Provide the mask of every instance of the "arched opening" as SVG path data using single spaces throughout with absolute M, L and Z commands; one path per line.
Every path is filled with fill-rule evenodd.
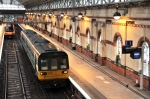
M 101 42 L 101 29 L 99 29 L 98 34 L 98 38 L 97 36 L 99 42 L 100 40 Z
M 72 26 L 71 24 L 69 30 L 70 28 L 70 37 L 72 37 L 73 31 Z
M 70 32 L 69 40 L 70 44 L 72 41 L 73 31 L 72 26 L 71 24 L 69 28 Z
M 58 33 L 57 32 L 56 26 L 57 24 L 55 21 L 55 23 L 54 26 L 55 24 L 54 28 L 55 30 L 54 29 L 54 34 Z
M 62 31 L 62 35 L 65 40 L 66 38 L 66 24 L 64 22 L 64 28 L 63 26 L 64 30 Z
M 81 45 L 80 40 L 80 29 L 78 25 L 77 30 L 77 37 L 78 35 L 77 40 L 77 44 L 80 45 Z
M 116 61 L 117 63 L 120 62 L 121 58 L 122 50 L 122 46 L 121 39 L 118 35 L 116 43 Z
M 90 50 L 90 32 L 88 28 L 86 31 L 86 38 L 87 36 L 86 43 L 86 49 L 89 50 Z
M 149 73 L 149 46 L 147 42 L 143 42 L 142 46 L 143 50 L 143 62 L 142 60 L 143 64 L 143 74 L 147 76 L 150 76 Z
M 98 30 L 97 39 L 97 47 L 96 51 L 97 49 L 97 54 L 99 54 L 100 50 L 100 45 L 99 47 L 101 40 L 101 29 Z

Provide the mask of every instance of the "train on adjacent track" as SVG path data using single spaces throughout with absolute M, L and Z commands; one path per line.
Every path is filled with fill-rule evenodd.
M 42 87 L 47 88 L 54 88 L 66 86 L 68 80 L 69 74 L 69 61 L 67 53 L 59 49 L 59 48 L 49 41 L 45 39 L 41 36 L 36 33 L 35 31 L 27 29 L 28 30 L 22 30 L 20 33 L 20 39 L 23 46 L 32 65 L 35 72 L 35 74 L 37 78 L 40 82 L 42 86 Z
M 4 36 L 9 38 L 13 38 L 13 37 L 15 34 L 15 28 L 13 24 L 6 24 L 6 26 L 4 26 Z

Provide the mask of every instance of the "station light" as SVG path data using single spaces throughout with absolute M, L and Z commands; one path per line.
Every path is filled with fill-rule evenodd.
M 78 16 L 81 20 L 81 18 L 86 15 L 86 10 L 84 11 L 84 15 L 81 13 L 81 9 L 79 13 L 78 12 Z
M 118 7 L 117 5 L 116 11 L 113 16 L 115 20 L 116 18 L 116 20 L 120 19 L 121 15 L 121 14 L 117 11 L 119 10 L 123 10 L 124 12 L 122 15 L 124 16 L 128 13 L 128 9 L 126 8 L 118 8 Z
M 83 15 L 80 11 L 78 14 L 79 19 L 80 17 L 81 19 Z
M 63 11 L 60 16 L 63 17 L 64 15 Z
M 118 11 L 116 12 L 115 12 L 113 16 L 115 20 L 116 18 L 116 20 L 120 19 L 121 15 Z

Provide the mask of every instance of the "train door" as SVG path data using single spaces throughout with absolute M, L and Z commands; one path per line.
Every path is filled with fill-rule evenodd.
M 150 72 L 149 74 L 149 46 L 147 42 L 143 42 L 142 47 L 143 45 L 143 74 L 147 76 L 149 76 Z

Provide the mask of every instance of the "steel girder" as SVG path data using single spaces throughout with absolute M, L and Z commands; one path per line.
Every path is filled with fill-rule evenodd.
M 39 0 L 41 1 L 37 0 L 31 0 L 33 1 L 25 0 L 28 2 L 24 2 L 23 5 L 28 9 L 32 10 L 33 7 L 35 10 L 35 7 L 40 10 L 46 10 L 55 9 L 70 8 L 82 7 L 91 6 L 96 6 L 103 5 L 112 4 L 123 3 L 138 2 L 145 1 L 149 1 L 147 0 Z

